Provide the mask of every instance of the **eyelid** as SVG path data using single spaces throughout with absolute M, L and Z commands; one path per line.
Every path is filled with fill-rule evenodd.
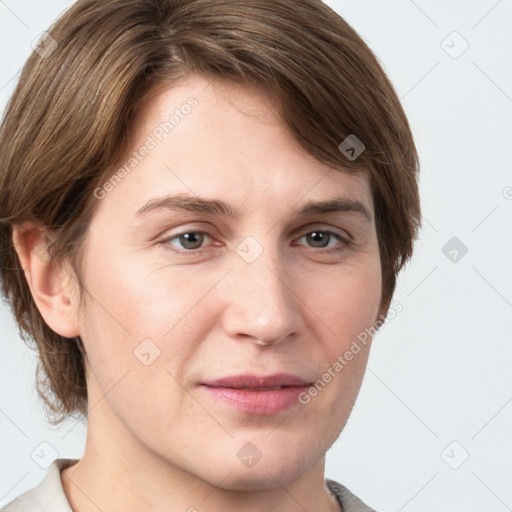
M 302 236 L 316 230 L 328 232 L 339 236 L 350 241 L 354 239 L 348 231 L 324 223 L 316 222 L 294 229 L 291 234 L 296 239 L 298 235 Z M 201 227 L 196 228 L 196 227 L 191 226 L 179 231 L 165 235 L 166 230 L 162 236 L 166 239 L 174 238 L 187 233 L 193 232 L 205 234 L 212 238 L 211 230 L 207 228 Z
M 309 234 L 316 231 L 320 231 L 325 233 L 338 239 L 338 242 L 345 246 L 351 244 L 353 240 L 352 236 L 346 231 L 332 226 L 319 223 L 312 223 L 306 226 L 302 226 L 293 232 L 294 238 L 292 242 L 295 243 L 300 239 Z M 198 233 L 204 235 L 214 242 L 214 237 L 211 233 L 211 230 L 190 227 L 167 235 L 162 238 L 159 243 L 175 247 L 169 241 L 188 233 Z M 178 254 L 187 254 L 191 255 L 196 254 L 201 250 L 208 250 L 213 244 L 202 246 L 195 249 L 185 249 L 171 248 L 170 250 Z M 323 252 L 338 251 L 344 249 L 337 246 L 328 248 L 321 248 L 310 247 L 304 244 L 297 244 L 302 245 L 316 252 Z
M 293 235 L 302 233 L 299 238 L 313 231 L 322 231 L 330 233 L 340 237 L 347 242 L 352 242 L 353 238 L 351 234 L 347 231 L 343 229 L 327 224 L 319 222 L 311 223 L 306 226 L 303 226 L 293 231 Z
M 212 233 L 216 230 L 211 227 L 211 223 L 193 223 L 186 224 L 185 227 L 180 226 L 175 228 L 170 228 L 162 232 L 162 234 L 154 238 L 164 239 L 168 239 L 177 237 L 184 234 L 193 232 L 198 233 L 202 233 L 212 237 Z

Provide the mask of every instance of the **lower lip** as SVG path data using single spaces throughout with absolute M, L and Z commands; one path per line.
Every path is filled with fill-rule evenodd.
M 253 390 L 238 388 L 212 387 L 203 385 L 202 388 L 215 398 L 221 400 L 243 412 L 248 413 L 262 415 L 273 415 L 286 410 L 294 404 L 298 404 L 298 396 L 303 392 L 307 390 L 309 386 L 295 386 L 285 387 L 275 390 Z

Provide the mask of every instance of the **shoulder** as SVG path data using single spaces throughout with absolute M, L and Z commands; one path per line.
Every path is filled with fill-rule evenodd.
M 23 493 L 3 507 L 0 512 L 72 512 L 71 508 L 64 492 L 60 475 L 60 471 L 66 467 L 75 463 L 79 459 L 56 459 L 49 467 L 46 474 L 39 484 Z
M 353 494 L 345 487 L 335 481 L 328 479 L 325 480 L 328 490 L 336 497 L 342 508 L 343 512 L 376 512 L 375 510 L 369 507 Z

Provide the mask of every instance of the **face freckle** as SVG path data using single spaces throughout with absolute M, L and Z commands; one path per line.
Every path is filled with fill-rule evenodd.
M 176 86 L 163 91 L 149 100 L 136 126 L 132 152 L 141 147 L 169 114 L 192 98 L 198 103 L 102 199 L 97 201 L 84 250 L 83 279 L 89 298 L 80 333 L 88 354 L 90 403 L 105 397 L 91 413 L 88 424 L 93 436 L 97 423 L 128 450 L 141 450 L 154 454 L 167 463 L 212 482 L 229 473 L 222 486 L 234 489 L 257 489 L 269 485 L 269 472 L 284 485 L 295 480 L 320 459 L 343 428 L 358 392 L 366 364 L 371 339 L 348 360 L 337 359 L 351 349 L 359 334 L 377 321 L 381 297 L 381 270 L 369 180 L 366 174 L 350 175 L 324 166 L 301 148 L 278 118 L 265 92 L 222 82 L 208 87 L 205 79 L 192 74 Z M 243 456 L 260 457 L 248 473 Z M 308 391 L 320 379 L 325 385 Z M 301 390 L 309 401 L 298 399 Z

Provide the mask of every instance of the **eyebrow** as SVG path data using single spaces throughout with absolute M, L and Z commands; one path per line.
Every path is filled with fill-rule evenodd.
M 227 203 L 214 199 L 208 199 L 190 196 L 185 194 L 166 196 L 150 200 L 136 212 L 135 216 L 140 218 L 155 210 L 178 210 L 230 217 L 236 218 L 240 216 L 240 212 Z M 358 200 L 344 197 L 336 197 L 322 201 L 311 201 L 302 206 L 298 213 L 299 215 L 308 216 L 325 213 L 338 212 L 358 215 L 364 218 L 368 222 L 372 222 L 372 217 L 369 210 L 363 203 Z

